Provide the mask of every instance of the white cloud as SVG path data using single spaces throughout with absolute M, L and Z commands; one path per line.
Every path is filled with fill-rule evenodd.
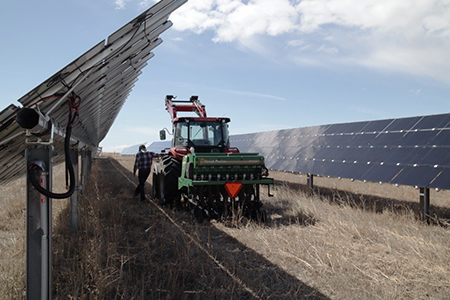
M 213 33 L 212 40 L 217 43 L 235 43 L 239 50 L 251 51 L 266 58 L 275 57 L 283 57 L 301 65 L 319 65 L 327 67 L 340 66 L 358 66 L 390 72 L 395 72 L 428 77 L 450 84 L 450 61 L 447 56 L 450 51 L 450 0 L 279 0 L 190 0 L 170 15 L 174 24 L 173 28 L 180 31 L 191 31 L 198 34 L 208 31 Z M 116 8 L 123 9 L 130 2 L 134 2 L 142 8 L 152 6 L 157 0 L 115 0 Z
M 240 91 L 230 90 L 218 90 L 221 92 L 239 95 L 252 97 L 263 98 L 271 99 L 281 101 L 285 101 L 286 99 L 282 97 L 266 94 L 251 92 Z
M 321 26 L 329 24 L 366 29 L 388 30 L 392 28 L 404 27 L 409 25 L 423 14 L 423 11 L 427 11 L 429 7 L 435 1 L 429 0 L 412 0 L 408 1 L 398 0 L 382 0 L 378 1 L 366 0 L 303 0 L 297 6 L 297 10 L 302 17 L 300 22 L 302 31 L 311 32 L 318 30 Z
M 213 42 L 234 42 L 243 49 L 250 49 L 261 55 L 273 54 L 288 57 L 300 64 L 332 66 L 344 64 L 430 77 L 450 84 L 450 61 L 447 56 L 450 51 L 450 0 L 315 0 L 190 0 L 171 15 L 175 29 L 192 31 L 198 34 L 208 31 L 213 31 Z M 270 37 L 280 36 L 286 42 L 263 43 Z
M 317 52 L 325 54 L 329 54 L 331 55 L 338 54 L 339 52 L 339 50 L 337 48 L 333 47 L 327 47 L 326 45 L 322 44 L 317 50 Z
M 123 9 L 125 8 L 126 2 L 130 1 L 128 0 L 115 0 L 116 9 L 118 10 Z
M 415 94 L 417 96 L 421 93 L 421 89 L 410 89 L 409 92 Z
M 291 40 L 287 42 L 287 46 L 290 47 L 298 47 L 302 46 L 303 47 L 305 43 L 305 41 L 303 40 Z
M 241 41 L 259 34 L 266 34 L 272 36 L 276 36 L 294 30 L 294 26 L 298 15 L 294 6 L 287 0 L 252 0 L 248 1 L 234 0 L 192 0 L 176 11 L 171 15 L 174 22 L 174 28 L 181 30 L 191 30 L 197 33 L 201 33 L 207 30 L 215 30 L 214 42 L 229 42 L 237 40 Z
M 139 3 L 139 7 L 142 8 L 148 8 L 155 4 L 156 3 L 160 1 L 157 0 L 143 0 Z

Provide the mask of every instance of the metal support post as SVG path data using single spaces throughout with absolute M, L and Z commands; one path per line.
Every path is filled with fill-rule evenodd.
M 76 149 L 72 149 L 70 150 L 71 160 L 73 164 L 75 175 L 75 191 L 70 198 L 70 207 L 69 205 L 70 220 L 71 228 L 77 231 L 79 227 L 79 211 L 78 207 L 79 199 L 79 193 L 80 189 L 79 184 L 79 165 L 78 150 Z
M 92 169 L 93 158 L 93 154 L 91 149 L 90 149 L 88 150 L 87 150 L 88 166 L 88 174 L 90 174 Z
M 308 172 L 307 177 L 308 175 L 307 180 L 307 184 L 309 191 L 309 192 L 313 192 L 314 190 L 314 184 L 313 180 L 314 176 L 313 174 L 309 174 Z
M 40 166 L 43 171 L 39 171 L 39 181 L 42 187 L 51 191 L 52 183 L 52 164 L 53 146 L 49 145 L 28 145 L 26 149 L 27 177 L 27 242 L 26 281 L 27 299 L 51 299 L 51 292 L 52 288 L 51 275 L 52 257 L 51 259 L 52 247 L 52 204 L 51 199 L 39 193 L 33 186 L 29 178 L 29 171 L 28 166 L 32 163 Z
M 430 192 L 429 188 L 420 188 L 420 209 L 421 207 L 420 217 L 422 221 L 427 221 L 428 225 L 430 222 L 429 218 L 430 214 Z
M 81 163 L 81 178 L 82 194 L 84 190 L 86 185 L 87 180 L 86 176 L 87 168 L 85 164 L 86 164 L 86 150 L 82 150 L 80 151 Z
M 81 153 L 81 181 L 83 191 L 89 178 L 90 170 L 91 172 L 92 151 L 90 150 L 82 150 Z

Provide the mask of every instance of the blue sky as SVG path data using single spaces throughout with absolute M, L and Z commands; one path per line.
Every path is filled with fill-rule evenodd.
M 148 64 L 102 145 L 106 151 L 119 151 L 126 146 L 158 140 L 158 130 L 170 126 L 170 117 L 164 109 L 165 94 L 177 95 L 180 100 L 198 94 L 210 116 L 229 116 L 232 120 L 230 131 L 234 134 L 325 124 L 444 113 L 450 113 L 450 1 L 419 0 L 415 1 L 393 0 L 191 0 L 171 16 L 174 26 L 162 35 L 163 44 L 154 50 L 155 56 Z M 0 109 L 12 103 L 18 105 L 17 99 L 152 5 L 155 1 L 135 0 L 46 0 L 38 1 L 25 0 L 21 1 L 1 1 L 0 6 L 0 64 Z

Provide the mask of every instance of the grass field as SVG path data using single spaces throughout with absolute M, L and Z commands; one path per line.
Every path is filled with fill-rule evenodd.
M 21 178 L 4 186 L 0 186 L 0 203 L 1 207 L 0 212 L 0 299 L 24 299 L 25 291 L 26 249 L 26 183 L 25 178 Z M 68 205 L 68 199 L 61 200 L 53 200 L 53 227 L 66 226 L 67 220 L 61 220 L 63 224 L 59 223 L 59 215 Z M 65 189 L 65 178 L 63 166 L 62 164 L 55 167 L 53 171 L 54 186 L 56 192 L 63 192 Z
M 259 299 L 447 299 L 450 292 L 450 229 L 447 225 L 450 199 L 447 191 L 433 192 L 431 200 L 434 225 L 427 225 L 419 221 L 415 211 L 418 201 L 418 191 L 413 188 L 322 178 L 316 178 L 315 183 L 320 186 L 312 196 L 304 189 L 305 177 L 281 172 L 271 172 L 278 182 L 273 191 L 276 197 L 270 198 L 262 191 L 264 206 L 272 221 L 265 226 L 243 220 L 237 224 L 213 221 L 209 223 L 198 224 L 190 213 L 158 207 L 149 200 L 143 204 L 131 196 L 136 180 L 131 173 L 134 157 L 113 156 L 114 160 L 104 157 L 96 160 L 91 179 L 80 205 L 80 232 L 74 232 L 69 228 L 67 202 L 54 200 L 54 256 L 53 271 L 54 299 Z M 0 299 L 21 299 L 24 295 L 25 263 L 25 201 L 24 180 L 21 179 L 1 188 L 3 208 L 0 212 Z M 55 185 L 62 185 L 63 170 L 55 170 Z

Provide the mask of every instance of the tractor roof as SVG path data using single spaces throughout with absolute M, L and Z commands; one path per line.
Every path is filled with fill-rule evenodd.
M 226 117 L 182 117 L 178 118 L 175 118 L 173 121 L 174 123 L 183 122 L 193 121 L 198 122 L 223 122 L 227 123 L 230 122 L 230 118 Z

